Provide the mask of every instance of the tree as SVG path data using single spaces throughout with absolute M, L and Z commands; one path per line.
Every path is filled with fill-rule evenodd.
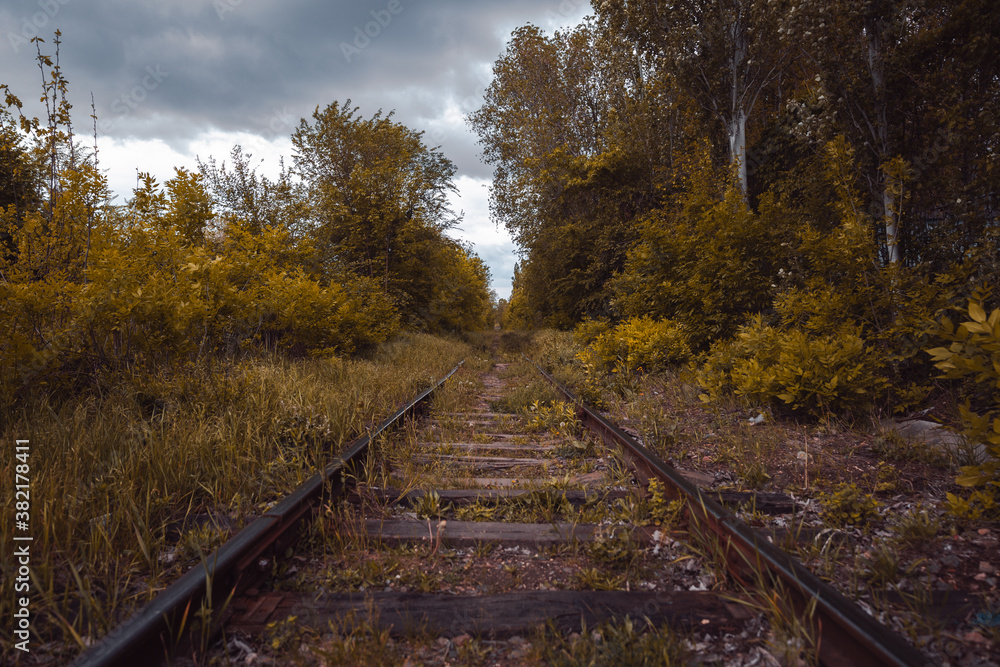
M 459 331 L 470 331 L 483 330 L 492 326 L 493 303 L 495 296 L 489 288 L 490 274 L 487 266 L 471 249 L 453 241 L 438 246 L 438 256 L 426 258 L 427 263 L 436 267 L 435 280 L 430 287 L 431 297 L 420 316 L 428 330 Z
M 242 228 L 259 233 L 266 226 L 287 231 L 296 239 L 301 239 L 310 231 L 312 219 L 303 184 L 295 180 L 290 170 L 286 169 L 282 162 L 277 180 L 273 181 L 256 173 L 256 166 L 251 164 L 252 154 L 244 153 L 241 146 L 235 145 L 230 152 L 231 167 L 224 162 L 218 165 L 211 155 L 205 163 L 198 159 L 201 182 L 219 216 L 218 222 L 223 226 L 236 220 Z
M 5 109 L 0 109 L 0 214 L 6 214 L 7 225 L 0 227 L 0 252 L 9 256 L 17 252 L 14 237 L 29 213 L 38 211 L 41 204 L 41 169 L 29 147 L 25 145 L 23 137 L 12 117 Z M 7 92 L 9 106 L 19 106 L 19 101 Z
M 910 266 L 920 266 L 931 274 L 948 274 L 963 264 L 970 266 L 976 281 L 996 283 L 1000 277 L 1000 229 L 996 185 L 1000 180 L 1000 64 L 1000 5 L 986 0 L 957 0 L 932 7 L 898 59 L 905 84 L 894 88 L 892 99 L 902 113 L 898 116 L 906 124 L 895 130 L 897 144 L 911 171 L 905 221 L 898 234 L 902 257 Z
M 731 164 L 736 165 L 740 191 L 747 194 L 747 123 L 763 94 L 783 71 L 788 52 L 777 39 L 779 9 L 782 4 L 760 0 L 687 0 L 680 2 L 661 0 L 607 0 L 597 5 L 597 14 L 606 31 L 623 35 L 639 48 L 655 54 L 661 68 L 675 73 L 678 85 L 721 123 L 725 131 Z
M 591 39 L 574 38 L 574 33 L 558 33 L 550 39 L 537 27 L 530 24 L 514 30 L 505 52 L 493 65 L 494 80 L 488 87 L 481 107 L 467 117 L 469 124 L 479 136 L 485 161 L 495 168 L 490 200 L 491 214 L 496 222 L 505 226 L 520 246 L 530 247 L 543 222 L 543 215 L 557 195 L 562 182 L 557 177 L 567 159 L 597 154 L 603 146 L 601 131 L 607 117 L 607 106 L 595 91 L 594 81 L 599 68 L 594 61 Z
M 607 316 L 611 307 L 608 281 L 624 264 L 626 253 L 636 239 L 634 218 L 657 204 L 666 164 L 670 161 L 676 124 L 669 86 L 652 76 L 642 56 L 591 21 L 572 30 L 548 36 L 531 24 L 515 30 L 505 52 L 493 66 L 494 79 L 487 90 L 483 105 L 467 118 L 479 136 L 485 160 L 495 168 L 490 207 L 494 221 L 505 226 L 525 253 L 519 302 L 512 297 L 511 306 L 530 303 L 539 320 L 562 326 L 586 316 Z
M 175 177 L 166 182 L 169 197 L 166 213 L 166 219 L 176 230 L 186 242 L 192 245 L 203 245 L 205 240 L 205 227 L 214 216 L 211 200 L 204 186 L 202 174 L 190 172 L 182 168 L 175 168 Z
M 453 190 L 454 165 L 438 150 L 424 145 L 421 134 L 393 121 L 391 113 L 385 115 L 380 111 L 367 120 L 359 116 L 348 100 L 343 106 L 338 101 L 313 113 L 314 125 L 303 120 L 293 135 L 296 171 L 305 181 L 315 216 L 314 236 L 320 263 L 329 273 L 341 266 L 380 282 L 385 293 L 391 296 L 403 312 L 419 319 L 430 301 L 429 285 L 435 282 L 438 267 L 426 259 L 440 256 L 441 248 L 449 244 L 442 234 L 459 222 L 449 205 L 447 194 Z

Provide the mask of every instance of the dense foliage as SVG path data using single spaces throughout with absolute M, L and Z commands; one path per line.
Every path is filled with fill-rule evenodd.
M 295 134 L 295 169 L 284 169 L 276 181 L 257 175 L 239 146 L 233 149 L 230 165 L 210 159 L 195 173 L 181 168 L 162 186 L 149 174 L 141 174 L 132 198 L 125 205 L 112 205 L 106 178 L 97 162 L 97 148 L 85 149 L 73 135 L 67 85 L 57 61 L 39 53 L 49 118 L 40 121 L 20 115 L 21 102 L 6 86 L 0 118 L 0 407 L 9 406 L 25 383 L 72 390 L 91 384 L 107 371 L 266 348 L 296 354 L 348 355 L 386 340 L 403 327 L 434 331 L 484 328 L 492 323 L 492 298 L 486 266 L 466 247 L 444 235 L 456 219 L 445 199 L 455 167 L 444 156 L 424 145 L 420 135 L 379 113 L 367 121 L 337 102 L 316 115 L 315 127 L 303 122 Z
M 573 326 L 590 345 L 589 361 L 630 366 L 637 322 L 663 322 L 693 350 L 705 399 L 735 394 L 758 405 L 819 417 L 913 410 L 935 394 L 970 403 L 955 417 L 994 460 L 997 401 L 990 370 L 996 285 L 1000 282 L 1000 221 L 996 185 L 1000 180 L 1000 4 L 984 1 L 752 0 L 605 0 L 593 3 L 595 16 L 577 27 L 548 37 L 533 25 L 519 29 L 497 62 L 484 104 L 468 119 L 495 174 L 492 196 L 494 217 L 510 229 L 523 253 L 503 319 L 506 327 Z M 963 480 L 995 480 L 997 466 L 967 470 Z M 966 313 L 967 323 L 957 327 L 942 317 L 955 307 Z

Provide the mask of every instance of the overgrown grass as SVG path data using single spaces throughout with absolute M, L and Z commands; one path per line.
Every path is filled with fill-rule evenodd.
M 190 566 L 200 544 L 208 548 L 220 541 L 205 524 L 230 534 L 311 475 L 362 430 L 444 374 L 470 351 L 463 343 L 416 334 L 388 343 L 367 359 L 288 360 L 273 356 L 210 362 L 156 370 L 132 369 L 98 391 L 57 402 L 39 387 L 3 432 L 4 441 L 30 440 L 32 646 L 48 645 L 56 656 L 68 657 L 109 630 Z M 2 476 L 3 502 L 0 541 L 12 543 L 14 510 L 14 459 L 6 457 Z M 2 662 L 14 661 L 12 625 L 0 629 Z M 7 587 L 0 601 L 0 617 L 11 618 L 13 597 Z M 3 559 L 3 580 L 14 581 L 13 559 Z
M 682 638 L 667 626 L 656 628 L 645 620 L 634 621 L 627 617 L 621 621 L 604 623 L 589 631 L 585 629 L 566 638 L 551 626 L 539 632 L 533 640 L 534 655 L 544 664 L 569 666 L 588 665 L 687 665 L 690 657 Z

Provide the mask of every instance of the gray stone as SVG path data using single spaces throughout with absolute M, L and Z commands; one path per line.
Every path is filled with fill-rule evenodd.
M 974 445 L 971 449 L 963 435 L 953 432 L 939 423 L 917 419 L 902 420 L 892 419 L 884 419 L 878 424 L 883 431 L 892 431 L 898 434 L 909 442 L 922 443 L 938 449 L 955 457 L 960 465 L 967 465 L 974 462 L 965 460 L 969 458 L 982 460 L 986 454 L 984 446 L 980 444 Z

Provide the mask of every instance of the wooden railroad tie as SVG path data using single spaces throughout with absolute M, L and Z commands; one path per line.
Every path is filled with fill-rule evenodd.
M 398 637 L 418 633 L 431 633 L 450 638 L 464 634 L 495 639 L 527 634 L 551 622 L 560 630 L 567 633 L 595 627 L 601 622 L 628 617 L 640 623 L 646 618 L 656 627 L 666 624 L 679 630 L 698 630 L 715 633 L 737 631 L 750 612 L 739 604 L 728 602 L 709 592 L 674 591 L 638 592 L 610 591 L 516 591 L 502 594 L 472 596 L 395 592 L 323 594 L 317 598 L 315 593 L 267 593 L 257 598 L 234 599 L 234 616 L 228 627 L 232 630 L 262 635 L 269 623 L 295 616 L 299 624 L 328 629 L 330 623 L 343 624 L 347 618 L 358 624 L 370 622 Z

